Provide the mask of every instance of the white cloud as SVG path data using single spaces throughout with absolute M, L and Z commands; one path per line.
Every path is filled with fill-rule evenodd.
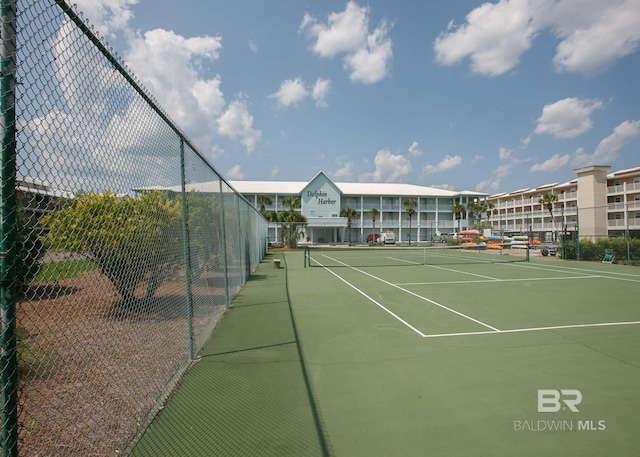
M 327 19 L 327 24 L 318 23 L 315 19 L 306 13 L 300 26 L 301 31 L 308 28 L 309 34 L 316 39 L 312 49 L 318 54 L 323 57 L 332 58 L 341 53 L 348 53 L 357 50 L 365 45 L 368 31 L 368 8 L 358 6 L 354 1 L 350 1 L 343 12 L 338 13 L 332 12 Z
M 557 71 L 567 71 L 592 73 L 610 65 L 618 59 L 636 52 L 640 46 L 640 0 L 605 0 L 599 1 L 565 0 L 561 2 L 557 2 L 549 12 L 555 33 L 562 39 L 558 46 L 553 62 Z
M 311 94 L 312 98 L 316 101 L 316 106 L 321 107 L 327 106 L 325 99 L 329 93 L 331 89 L 331 81 L 328 79 L 318 78 L 315 83 Z
M 253 118 L 247 109 L 245 102 L 241 100 L 236 100 L 229 104 L 226 110 L 218 119 L 218 130 L 220 135 L 228 137 L 232 139 L 241 141 L 247 152 L 252 152 L 261 138 L 262 134 L 261 130 L 253 128 Z
M 533 172 L 544 172 L 549 173 L 554 172 L 563 167 L 569 163 L 571 159 L 571 155 L 562 155 L 556 154 L 551 157 L 542 163 L 538 164 L 533 164 L 528 171 Z
M 169 31 L 157 29 L 131 37 L 129 50 L 126 55 L 126 61 L 138 77 L 157 99 L 159 103 L 199 146 L 216 151 L 214 141 L 216 134 L 241 142 L 247 152 L 252 152 L 261 138 L 262 132 L 253 127 L 253 116 L 249 113 L 246 103 L 239 99 L 227 105 L 220 87 L 222 79 L 218 75 L 209 79 L 203 79 L 200 75 L 202 66 L 205 61 L 214 61 L 218 59 L 222 45 L 220 37 L 201 36 L 190 38 L 186 38 Z
M 462 157 L 458 155 L 454 156 L 447 155 L 442 161 L 435 165 L 428 163 L 424 166 L 423 171 L 426 174 L 431 174 L 446 171 L 461 165 L 463 161 Z
M 335 160 L 340 168 L 333 172 L 333 177 L 341 179 L 350 180 L 353 178 L 354 170 L 354 163 L 350 161 L 345 161 L 345 157 L 340 157 Z
M 455 186 L 454 186 L 450 184 L 436 184 L 434 185 L 429 185 L 429 187 L 441 189 L 446 190 L 455 190 Z
M 377 82 L 383 79 L 388 75 L 390 62 L 392 57 L 392 42 L 388 35 L 388 26 L 385 20 L 370 33 L 369 14 L 369 7 L 361 7 L 354 1 L 348 1 L 344 11 L 328 15 L 326 23 L 320 23 L 306 12 L 298 31 L 306 31 L 311 38 L 315 40 L 311 50 L 322 57 L 332 58 L 342 54 L 344 66 L 350 73 L 350 77 L 352 81 L 368 84 Z
M 507 176 L 511 174 L 512 169 L 514 165 L 510 163 L 500 166 L 493 171 L 490 178 L 481 182 L 477 184 L 475 190 L 480 192 L 493 193 L 497 192 L 500 188 L 501 180 Z
M 501 0 L 496 3 L 484 3 L 469 12 L 463 25 L 457 27 L 450 22 L 446 31 L 441 33 L 434 42 L 437 63 L 450 65 L 470 57 L 472 72 L 491 76 L 500 75 L 513 69 L 519 62 L 521 55 L 532 46 L 532 42 L 541 30 L 548 29 L 559 41 L 553 61 L 556 71 L 566 71 L 592 73 L 608 66 L 617 60 L 638 51 L 640 47 L 640 0 Z
M 590 116 L 593 111 L 602 107 L 603 103 L 597 99 L 566 98 L 543 107 L 542 115 L 538 118 L 536 127 L 533 133 L 540 134 L 549 134 L 555 137 L 564 139 L 578 136 L 592 128 L 592 123 Z
M 331 81 L 318 77 L 310 92 L 304 81 L 300 78 L 283 81 L 278 91 L 268 96 L 277 99 L 279 107 L 283 108 L 287 108 L 292 105 L 296 105 L 305 99 L 310 96 L 315 100 L 317 108 L 327 106 L 325 99 L 331 89 Z
M 270 173 L 270 176 L 273 178 L 277 176 L 280 172 L 280 168 L 278 166 L 274 166 Z
M 380 27 L 376 28 L 367 38 L 367 46 L 359 49 L 353 53 L 346 55 L 344 59 L 345 68 L 350 71 L 350 80 L 357 82 L 361 82 L 367 84 L 375 83 L 385 78 L 389 70 L 389 63 L 393 54 L 392 49 L 392 42 L 387 36 L 387 26 L 384 22 Z
M 601 141 L 593 154 L 586 153 L 583 148 L 579 148 L 573 155 L 572 163 L 574 166 L 595 165 L 607 165 L 614 161 L 618 156 L 623 147 L 630 143 L 635 139 L 640 136 L 640 120 L 635 120 L 631 121 L 627 120 L 615 127 L 612 133 Z
M 410 146 L 408 150 L 408 153 L 410 157 L 418 157 L 422 155 L 423 151 L 418 148 L 418 143 L 414 141 Z
M 270 95 L 269 97 L 278 99 L 279 107 L 286 108 L 292 105 L 295 105 L 305 99 L 310 94 L 306 88 L 304 83 L 300 77 L 292 80 L 285 80 L 281 85 L 278 91 Z
M 130 36 L 129 49 L 125 57 L 127 63 L 144 85 L 156 98 L 161 106 L 186 133 L 201 147 L 210 148 L 216 133 L 216 120 L 225 107 L 225 100 L 220 88 L 221 80 L 219 76 L 208 79 L 200 77 L 200 68 L 203 62 L 217 60 L 222 46 L 220 37 L 202 37 L 186 38 L 169 31 L 158 29 L 147 32 L 143 35 Z
M 484 3 L 470 12 L 466 17 L 466 23 L 456 28 L 450 21 L 447 32 L 443 32 L 435 39 L 434 46 L 436 62 L 446 65 L 454 64 L 467 57 L 471 58 L 471 69 L 476 73 L 492 76 L 503 74 L 510 70 L 518 64 L 521 54 L 531 47 L 536 31 L 531 20 L 533 12 L 531 2 L 527 0 L 501 0 L 497 3 Z
M 508 148 L 501 147 L 500 149 L 499 147 L 499 159 L 504 161 L 507 160 L 511 160 L 513 157 L 513 150 Z
M 227 176 L 231 179 L 241 180 L 244 179 L 245 175 L 240 165 L 236 164 L 229 170 L 227 172 L 226 176 Z
M 596 148 L 593 159 L 595 164 L 607 163 L 616 159 L 621 149 L 640 135 L 640 120 L 628 121 L 623 122 L 614 128 L 613 133 L 601 141 Z
M 587 153 L 582 147 L 576 150 L 573 155 L 572 164 L 573 166 L 578 167 L 586 165 L 591 163 L 591 159 L 592 155 Z
M 258 53 L 258 49 L 257 45 L 253 40 L 249 40 L 248 46 L 249 46 L 250 51 L 256 54 Z
M 387 182 L 399 182 L 412 171 L 411 163 L 407 158 L 399 154 L 394 154 L 386 148 L 378 151 L 374 160 L 375 167 L 375 171 L 371 173 L 367 173 L 360 176 L 360 181 Z
M 110 37 L 115 32 L 126 28 L 130 19 L 134 16 L 131 6 L 136 5 L 140 0 L 75 0 L 75 3 L 88 21 L 103 37 Z

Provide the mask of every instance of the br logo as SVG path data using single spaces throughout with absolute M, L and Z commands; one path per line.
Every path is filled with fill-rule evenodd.
M 563 389 L 559 390 L 551 389 L 538 389 L 538 412 L 556 412 L 569 408 L 569 410 L 575 413 L 579 412 L 577 406 L 582 402 L 582 395 L 580 391 L 575 389 Z

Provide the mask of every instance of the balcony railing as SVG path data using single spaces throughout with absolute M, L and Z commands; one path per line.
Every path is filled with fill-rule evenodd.
M 607 193 L 612 194 L 628 192 L 635 191 L 640 191 L 640 183 L 625 183 L 625 184 L 610 186 L 607 187 Z

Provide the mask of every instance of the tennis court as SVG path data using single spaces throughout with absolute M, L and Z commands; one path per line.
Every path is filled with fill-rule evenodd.
M 311 252 L 312 267 L 305 267 L 305 254 L 301 251 L 278 252 L 284 268 L 272 269 L 268 259 L 261 267 L 263 285 L 283 280 L 294 332 L 283 339 L 296 340 L 300 366 L 287 374 L 306 384 L 309 404 L 294 411 L 308 411 L 300 425 L 313 435 L 310 445 L 287 454 L 282 446 L 271 455 L 408 456 L 561 456 L 638 456 L 640 421 L 640 270 L 634 267 L 564 261 L 532 254 L 531 261 L 521 258 L 482 259 L 484 253 L 474 253 L 458 261 L 424 262 L 428 253 L 422 252 L 422 260 L 409 261 L 392 250 L 387 251 L 397 262 L 390 266 L 379 260 L 366 265 L 351 253 L 337 249 Z M 280 430 L 277 417 L 287 417 L 286 405 L 274 407 L 272 387 L 265 386 L 260 396 L 273 410 L 273 430 Z M 211 347 L 225 348 L 231 320 L 225 320 L 210 342 Z M 254 325 L 270 327 L 265 314 Z M 296 399 L 306 398 L 301 392 L 288 387 Z M 270 376 L 269 385 L 280 385 Z

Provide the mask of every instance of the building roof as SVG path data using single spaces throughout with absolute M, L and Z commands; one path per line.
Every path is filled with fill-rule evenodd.
M 485 194 L 480 192 L 464 191 L 461 192 L 432 187 L 398 183 L 368 183 L 346 182 L 333 182 L 339 188 L 343 195 L 374 196 L 386 195 L 397 196 L 426 197 L 454 197 L 462 195 L 484 196 Z M 266 194 L 295 195 L 300 194 L 308 182 L 294 181 L 231 181 L 229 182 L 240 194 Z
M 610 179 L 616 177 L 621 177 L 619 176 L 624 175 L 640 173 L 640 167 L 635 167 L 633 168 L 625 169 L 614 172 L 607 175 L 607 178 Z

